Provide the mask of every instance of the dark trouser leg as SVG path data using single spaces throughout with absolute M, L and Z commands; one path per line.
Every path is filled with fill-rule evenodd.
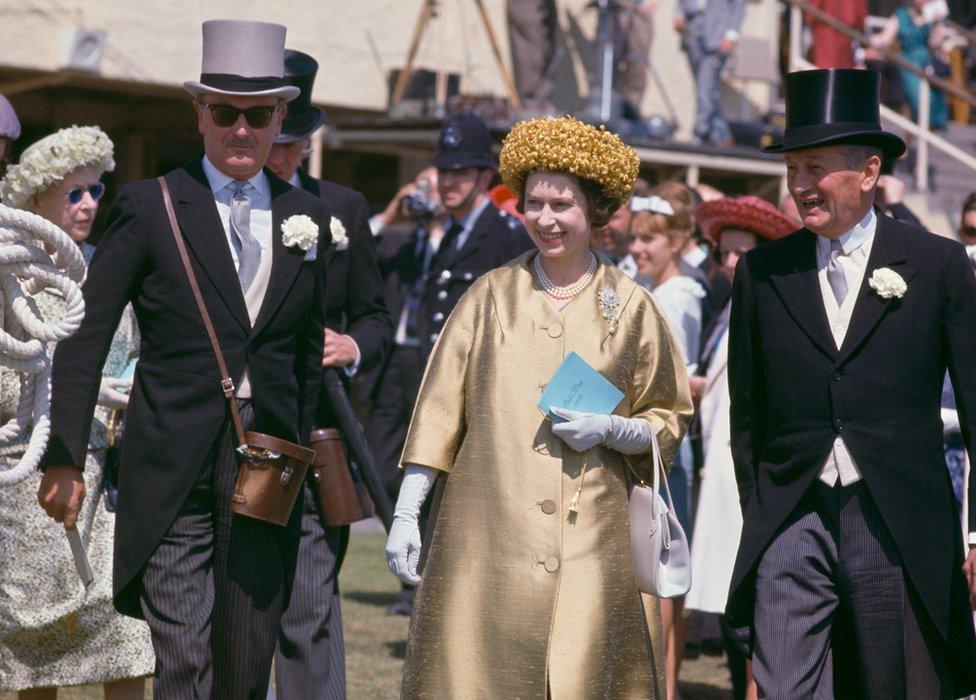
M 747 658 L 740 650 L 731 631 L 726 624 L 725 617 L 722 615 L 721 626 L 723 645 L 725 650 L 733 688 L 733 700 L 744 700 L 747 686 L 746 662 Z
M 378 466 L 392 502 L 396 502 L 402 477 L 399 463 L 427 359 L 419 348 L 399 346 L 395 348 L 380 379 L 377 394 L 378 398 L 372 416 L 369 439 Z
M 212 452 L 173 524 L 149 560 L 143 572 L 140 600 L 142 611 L 150 628 L 156 661 L 153 683 L 153 697 L 159 700 L 208 700 L 212 693 L 211 618 L 214 596 L 212 564 L 213 548 L 213 460 L 216 455 Z
M 214 603 L 212 645 L 214 664 L 214 697 L 233 699 L 251 698 L 262 700 L 266 697 L 272 660 L 290 583 L 294 571 L 300 527 L 301 507 L 296 507 L 288 526 L 282 527 L 254 519 L 230 514 L 229 507 L 237 476 L 237 466 L 232 442 L 228 436 L 218 450 L 215 479 L 219 502 L 214 514 Z M 240 413 L 246 430 L 253 421 L 253 412 L 247 403 Z
M 345 655 L 338 583 L 338 574 L 349 537 L 349 527 L 324 528 L 312 489 L 305 485 L 301 540 L 295 579 L 288 608 L 282 618 L 275 664 L 277 696 L 283 700 L 294 698 L 313 698 L 327 700 L 339 700 L 346 697 Z
M 757 571 L 753 668 L 760 696 L 780 700 L 833 697 L 833 671 L 830 643 L 831 627 L 840 600 L 834 581 L 837 564 L 836 523 L 821 503 L 822 492 L 832 490 L 818 482 L 804 498 L 773 540 L 762 558 Z
M 524 99 L 543 96 L 537 94 L 541 81 L 553 56 L 557 18 L 554 0 L 507 0 L 507 14 L 514 75 L 519 95 Z
M 857 685 L 856 697 L 875 698 L 951 698 L 951 677 L 944 643 L 938 637 L 928 615 L 903 571 L 900 553 L 865 484 L 859 482 L 841 490 L 839 517 L 839 579 L 853 637 L 845 643 L 851 653 L 844 656 L 854 662 L 849 674 L 837 674 L 838 692 L 844 676 L 847 680 L 846 685 Z

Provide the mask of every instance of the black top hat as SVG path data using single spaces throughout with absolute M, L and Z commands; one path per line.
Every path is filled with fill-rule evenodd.
M 448 170 L 470 168 L 495 169 L 496 162 L 492 147 L 492 140 L 485 122 L 469 110 L 465 109 L 452 116 L 445 125 L 441 132 L 438 144 L 438 151 L 432 163 L 438 169 Z
M 308 137 L 318 129 L 325 120 L 325 114 L 323 110 L 312 105 L 311 100 L 312 91 L 318 68 L 318 62 L 307 54 L 298 51 L 286 49 L 284 53 L 284 74 L 286 83 L 300 89 L 300 95 L 288 104 L 288 110 L 283 121 L 281 132 L 275 140 L 278 143 L 291 143 Z
M 768 153 L 778 153 L 835 144 L 853 144 L 878 146 L 887 158 L 896 159 L 905 153 L 906 145 L 898 135 L 881 130 L 879 105 L 880 97 L 880 74 L 874 71 L 851 69 L 819 69 L 789 73 L 785 77 L 786 124 L 783 143 L 762 149 Z

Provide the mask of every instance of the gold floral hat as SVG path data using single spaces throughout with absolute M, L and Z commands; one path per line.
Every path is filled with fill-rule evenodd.
M 113 143 L 105 133 L 96 126 L 72 126 L 60 130 L 34 143 L 23 152 L 17 164 L 10 167 L 4 179 L 0 181 L 0 201 L 15 208 L 23 208 L 32 197 L 64 179 L 68 174 L 84 167 L 91 167 L 100 177 L 104 172 L 114 170 Z
M 531 172 L 563 172 L 597 183 L 606 197 L 620 206 L 629 200 L 638 174 L 639 160 L 635 150 L 624 144 L 619 137 L 602 126 L 596 127 L 567 116 L 558 118 L 541 118 L 516 123 L 504 140 L 499 159 L 499 171 L 504 184 L 515 193 L 522 193 L 526 177 Z

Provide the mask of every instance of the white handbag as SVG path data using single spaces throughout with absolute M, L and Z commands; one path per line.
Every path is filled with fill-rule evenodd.
M 669 598 L 681 596 L 687 593 L 691 585 L 691 559 L 688 539 L 674 513 L 673 503 L 666 475 L 663 480 L 666 503 L 660 492 L 661 477 L 665 472 L 656 435 L 652 433 L 653 465 L 653 485 L 649 486 L 628 472 L 628 502 L 632 557 L 639 590 L 661 598 Z

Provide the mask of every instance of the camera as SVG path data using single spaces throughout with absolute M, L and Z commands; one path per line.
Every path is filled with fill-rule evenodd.
M 419 220 L 430 218 L 437 212 L 438 207 L 438 203 L 431 195 L 429 189 L 429 185 L 421 185 L 408 195 L 404 196 L 401 201 L 401 206 L 404 212 L 412 219 Z

